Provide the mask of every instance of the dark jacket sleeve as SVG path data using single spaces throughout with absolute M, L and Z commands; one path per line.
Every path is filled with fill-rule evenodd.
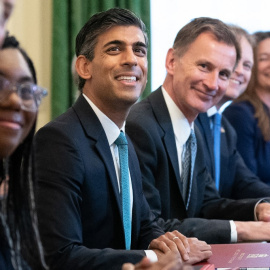
M 133 107 L 127 119 L 126 130 L 133 142 L 138 156 L 142 173 L 143 185 L 146 198 L 154 214 L 159 220 L 158 222 L 165 231 L 177 229 L 182 233 L 188 236 L 195 236 L 210 243 L 230 242 L 230 226 L 228 220 L 232 219 L 237 220 L 254 220 L 253 210 L 257 200 L 250 200 L 236 201 L 220 198 L 213 180 L 205 168 L 203 155 L 199 159 L 195 174 L 197 186 L 192 192 L 190 206 L 193 209 L 187 211 L 183 205 L 182 197 L 176 182 L 176 172 L 173 168 L 171 162 L 168 157 L 168 152 L 164 145 L 165 136 L 164 132 L 157 122 L 147 99 Z M 169 121 L 165 122 L 164 126 L 171 125 Z M 211 233 L 205 233 L 211 226 Z M 173 147 L 172 151 L 176 151 L 176 146 Z M 174 135 L 169 140 L 174 141 Z M 206 218 L 204 219 L 193 219 L 195 218 Z
M 83 206 L 83 200 L 86 199 L 83 189 L 87 184 L 84 180 L 85 176 L 85 172 L 84 163 L 78 150 L 79 148 L 67 134 L 65 126 L 60 123 L 56 123 L 55 126 L 48 126 L 40 130 L 37 134 L 35 140 L 35 145 L 36 167 L 38 184 L 37 205 L 40 233 L 44 247 L 46 259 L 51 269 L 60 270 L 119 269 L 123 263 L 128 262 L 137 263 L 146 253 L 142 250 L 135 250 L 129 251 L 117 249 L 106 248 L 106 240 L 117 236 L 118 232 L 116 228 L 116 236 L 112 236 L 111 229 L 115 216 L 112 215 L 111 222 L 99 220 L 97 214 L 88 225 L 88 229 L 83 228 L 84 216 L 83 211 L 88 211 L 90 216 L 95 213 L 102 212 L 110 208 L 114 202 L 105 196 L 98 207 L 97 203 L 102 195 L 104 189 L 101 182 L 99 188 L 98 177 L 96 177 L 96 183 L 93 187 L 92 198 L 92 204 L 88 204 L 88 207 Z M 88 248 L 84 243 L 83 234 L 88 234 L 87 229 L 91 231 L 98 224 L 100 224 L 98 231 L 92 233 L 89 238 L 88 243 Z M 89 167 L 98 165 L 98 163 L 90 160 Z M 96 235 L 103 235 L 95 239 Z M 119 237 L 119 246 L 122 240 Z M 85 144 L 84 147 L 90 147 Z M 101 205 L 104 204 L 104 210 Z M 103 175 L 99 175 L 100 179 Z

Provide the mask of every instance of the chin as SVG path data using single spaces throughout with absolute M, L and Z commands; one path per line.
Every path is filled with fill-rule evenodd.
M 210 103 L 204 103 L 200 105 L 202 106 L 197 106 L 197 109 L 198 113 L 203 113 L 207 112 L 207 110 L 211 108 L 213 106 L 214 106 L 213 102 L 208 102 Z

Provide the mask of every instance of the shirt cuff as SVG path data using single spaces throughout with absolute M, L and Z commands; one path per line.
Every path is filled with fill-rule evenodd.
M 156 253 L 152 250 L 145 250 L 146 256 L 152 263 L 159 261 L 158 260 Z
M 237 241 L 237 233 L 236 226 L 234 222 L 235 221 L 230 220 L 231 234 L 231 243 L 236 243 Z
M 257 221 L 258 221 L 258 219 L 256 213 L 256 209 L 258 205 L 258 204 L 263 203 L 269 203 L 269 200 L 265 198 L 264 198 L 260 200 L 256 203 L 256 204 L 254 208 L 254 220 Z

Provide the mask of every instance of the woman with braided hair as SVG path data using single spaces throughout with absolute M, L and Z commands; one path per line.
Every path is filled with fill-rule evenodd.
M 2 48 L 0 51 L 0 180 L 2 192 L 0 202 L 0 270 L 13 269 L 47 269 L 44 261 L 42 248 L 37 227 L 37 221 L 35 209 L 34 194 L 35 183 L 34 182 L 34 168 L 33 163 L 34 159 L 31 154 L 32 146 L 32 141 L 35 130 L 35 126 L 38 108 L 42 98 L 46 94 L 46 90 L 36 85 L 36 73 L 32 62 L 24 50 L 20 48 L 19 44 L 14 37 L 6 37 Z

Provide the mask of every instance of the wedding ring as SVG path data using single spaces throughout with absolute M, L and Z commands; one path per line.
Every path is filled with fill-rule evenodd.
M 175 239 L 179 239 L 180 238 L 176 236 L 172 238 L 173 242 Z

